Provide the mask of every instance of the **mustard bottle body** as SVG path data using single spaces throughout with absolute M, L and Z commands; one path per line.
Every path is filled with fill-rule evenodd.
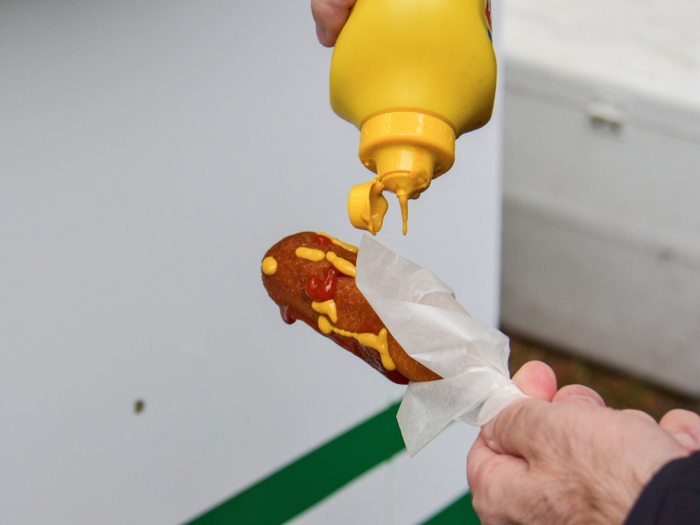
M 330 83 L 331 106 L 339 116 L 357 126 L 361 131 L 359 156 L 363 164 L 378 175 L 374 180 L 399 196 L 406 220 L 406 198 L 416 198 L 429 186 L 432 179 L 449 170 L 454 161 L 454 140 L 462 134 L 485 125 L 491 117 L 496 87 L 497 67 L 490 34 L 490 0 L 358 0 L 336 43 L 331 64 Z M 374 214 L 367 210 L 362 220 L 350 210 L 353 225 L 372 231 L 377 225 L 366 219 Z M 358 203 L 363 203 L 369 188 L 354 196 Z

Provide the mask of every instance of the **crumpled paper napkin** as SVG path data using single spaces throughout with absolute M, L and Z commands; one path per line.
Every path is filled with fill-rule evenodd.
M 457 302 L 452 288 L 433 273 L 398 255 L 367 235 L 363 235 L 357 261 L 356 285 L 394 337 L 411 357 L 444 378 L 438 381 L 410 383 L 398 413 L 398 420 L 409 455 L 413 456 L 439 434 L 451 421 L 456 420 L 480 427 L 494 417 L 511 402 L 526 397 L 510 378 L 508 367 L 509 347 L 508 338 L 496 329 L 471 317 L 465 309 Z

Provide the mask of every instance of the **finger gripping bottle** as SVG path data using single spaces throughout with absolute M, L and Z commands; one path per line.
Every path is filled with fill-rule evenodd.
M 396 194 L 401 205 L 405 235 L 407 231 L 408 199 L 416 199 L 429 187 L 432 180 L 450 169 L 455 159 L 455 139 L 464 133 L 482 127 L 490 120 L 495 96 L 497 67 L 491 39 L 490 16 L 490 0 L 357 0 L 334 48 L 330 74 L 330 99 L 333 110 L 342 118 L 356 125 L 361 131 L 359 154 L 361 162 L 377 175 L 372 181 L 351 189 L 348 205 L 351 222 L 355 227 L 375 233 L 380 230 L 388 204 L 381 192 L 388 190 Z

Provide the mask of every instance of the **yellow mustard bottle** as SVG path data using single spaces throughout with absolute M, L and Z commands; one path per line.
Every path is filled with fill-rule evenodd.
M 354 187 L 350 193 L 348 205 L 350 220 L 355 227 L 375 233 L 380 230 L 388 204 L 381 191 L 388 190 L 396 194 L 401 204 L 404 236 L 407 231 L 408 199 L 417 199 L 429 186 L 432 179 L 450 170 L 455 160 L 455 139 L 465 133 L 481 127 L 490 120 L 495 96 L 497 65 L 491 39 L 490 0 L 357 0 L 335 46 L 330 70 L 330 99 L 333 110 L 341 117 L 361 129 L 359 155 L 361 162 L 377 175 L 371 182 Z

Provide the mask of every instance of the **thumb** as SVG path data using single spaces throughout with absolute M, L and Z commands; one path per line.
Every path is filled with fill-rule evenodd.
M 553 371 L 547 364 L 537 361 L 531 361 L 522 366 L 520 370 L 513 376 L 513 380 L 522 391 L 534 399 L 523 400 L 515 402 L 508 406 L 495 418 L 482 427 L 481 432 L 487 445 L 494 451 L 502 454 L 505 450 L 495 438 L 494 426 L 497 420 L 500 425 L 510 421 L 519 413 L 521 405 L 539 400 L 547 406 L 552 400 L 557 390 L 557 380 Z M 512 455 L 522 456 L 522 454 L 513 453 Z
M 505 454 L 523 458 L 529 460 L 537 455 L 538 451 L 537 443 L 541 443 L 539 437 L 546 433 L 547 412 L 556 407 L 550 403 L 534 399 L 523 399 L 512 403 L 502 410 L 497 417 L 482 427 L 481 434 L 489 448 L 500 454 Z
M 513 376 L 513 380 L 523 393 L 533 398 L 551 402 L 557 391 L 557 380 L 553 370 L 549 366 L 542 362 L 538 361 L 531 361 L 524 364 L 517 373 Z

